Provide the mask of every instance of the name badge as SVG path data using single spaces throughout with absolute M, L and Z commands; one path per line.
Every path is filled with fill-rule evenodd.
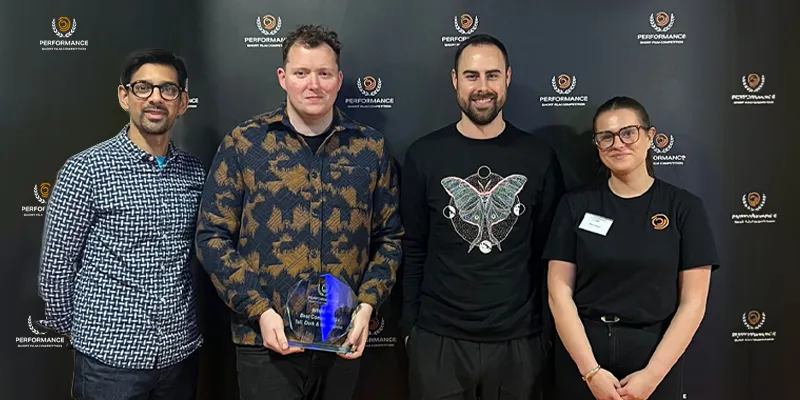
M 579 229 L 581 229 L 604 236 L 606 235 L 610 228 L 613 223 L 613 220 L 608 218 L 592 214 L 587 212 L 579 226 Z

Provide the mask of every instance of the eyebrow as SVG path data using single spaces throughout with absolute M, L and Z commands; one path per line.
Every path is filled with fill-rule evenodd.
M 473 70 L 465 70 L 461 73 L 464 74 L 468 74 L 470 73 L 479 74 L 479 71 Z M 501 73 L 502 71 L 498 69 L 494 69 L 486 71 L 486 74 L 495 73 Z
M 132 80 L 128 83 L 131 84 L 131 85 L 138 82 L 145 82 L 151 84 L 155 86 L 161 85 L 166 83 L 170 83 L 176 85 L 176 86 L 180 86 L 181 85 L 177 82 L 169 80 L 163 81 L 160 83 L 156 83 L 152 80 L 148 79 L 135 79 L 137 80 Z
M 287 70 L 323 70 L 336 71 L 338 67 L 332 66 L 323 66 L 313 67 L 301 65 L 299 66 L 295 66 L 287 67 Z

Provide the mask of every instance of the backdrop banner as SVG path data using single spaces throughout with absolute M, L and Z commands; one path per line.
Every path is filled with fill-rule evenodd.
M 38 329 L 31 322 L 44 317 L 44 306 L 36 291 L 44 214 L 57 171 L 69 157 L 116 134 L 128 119 L 115 98 L 122 64 L 129 52 L 146 47 L 165 47 L 184 57 L 188 63 L 190 110 L 175 124 L 174 143 L 200 157 L 207 169 L 222 138 L 239 122 L 279 106 L 286 96 L 277 82 L 276 68 L 282 63 L 281 44 L 291 30 L 302 24 L 322 24 L 338 32 L 342 43 L 341 66 L 345 78 L 336 104 L 355 119 L 383 132 L 398 163 L 413 140 L 460 118 L 450 77 L 455 49 L 470 34 L 485 33 L 497 36 L 508 48 L 513 74 L 504 116 L 515 125 L 548 141 L 558 153 L 569 189 L 588 182 L 597 175 L 598 159 L 590 138 L 592 115 L 599 104 L 616 95 L 627 95 L 644 103 L 657 130 L 652 155 L 658 177 L 699 195 L 707 205 L 723 265 L 714 275 L 706 316 L 685 356 L 683 399 L 794 399 L 793 372 L 800 349 L 799 297 L 795 295 L 800 274 L 792 226 L 800 226 L 796 155 L 800 142 L 794 119 L 800 93 L 796 39 L 800 36 L 797 2 L 725 0 L 691 1 L 465 1 L 449 0 L 159 1 L 145 0 L 124 5 L 96 0 L 70 1 L 43 0 L 34 2 L 3 2 L 0 49 L 6 57 L 0 63 L 1 161 L 6 184 L 0 212 L 7 226 L 3 231 L 0 289 L 4 322 L 0 327 L 0 397 L 12 399 L 67 399 L 71 389 L 73 354 L 64 338 Z M 203 342 L 198 399 L 238 399 L 238 390 L 228 311 L 200 265 L 193 264 Z M 407 399 L 406 358 L 398 328 L 402 288 L 400 284 L 370 322 L 370 338 L 363 359 L 357 399 Z

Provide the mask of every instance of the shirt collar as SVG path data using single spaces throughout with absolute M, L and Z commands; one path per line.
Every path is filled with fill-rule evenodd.
M 142 149 L 131 140 L 128 136 L 128 131 L 131 124 L 126 124 L 118 134 L 117 133 L 116 139 L 123 151 L 134 161 L 142 161 L 155 162 L 155 157 Z M 172 140 L 169 141 L 167 152 L 165 156 L 167 161 L 171 161 L 176 158 L 178 153 Z
M 338 107 L 334 106 L 333 114 L 332 127 L 331 131 L 334 133 L 342 132 L 348 130 L 359 130 L 358 125 L 346 114 Z M 292 132 L 298 132 L 292 125 L 286 112 L 286 102 L 283 102 L 280 107 L 269 121 L 270 124 L 280 124 Z

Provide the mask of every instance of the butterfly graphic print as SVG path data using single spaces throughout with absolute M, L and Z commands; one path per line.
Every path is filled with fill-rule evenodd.
M 518 196 L 527 181 L 527 177 L 518 174 L 514 174 L 504 178 L 493 172 L 486 166 L 481 166 L 476 173 L 464 179 L 457 177 L 446 177 L 440 182 L 451 198 L 449 204 L 443 210 L 443 216 L 451 221 L 456 232 L 469 244 L 468 254 L 476 247 L 484 254 L 490 253 L 494 247 L 502 251 L 501 242 L 506 239 L 518 219 L 525 211 L 525 206 L 520 201 Z

